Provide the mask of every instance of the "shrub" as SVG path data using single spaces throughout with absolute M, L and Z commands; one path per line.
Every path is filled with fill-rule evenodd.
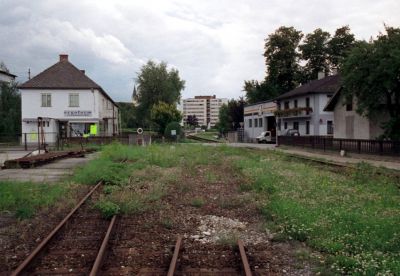
M 106 200 L 102 200 L 97 203 L 96 203 L 95 207 L 100 210 L 101 213 L 104 218 L 108 219 L 115 215 L 117 215 L 120 211 L 120 207 L 116 204 L 110 201 Z
M 177 122 L 171 122 L 166 126 L 164 134 L 166 138 L 170 139 L 174 139 L 178 138 L 179 139 L 182 134 L 182 130 L 181 125 Z M 171 135 L 171 130 L 176 130 L 176 137 Z

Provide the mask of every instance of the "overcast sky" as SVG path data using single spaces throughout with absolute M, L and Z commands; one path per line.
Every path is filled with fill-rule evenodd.
M 96 0 L 64 1 L 58 0 L 36 1 L 0 0 L 0 61 L 3 60 L 12 72 L 19 76 L 18 81 L 22 82 L 26 80 L 29 67 L 34 76 L 58 61 L 58 54 L 67 53 L 71 62 L 79 68 L 86 70 L 87 75 L 99 84 L 117 101 L 126 101 L 130 100 L 136 74 L 147 60 L 164 61 L 179 70 L 181 76 L 186 82 L 186 89 L 182 92 L 184 98 L 196 95 L 214 94 L 219 97 L 236 98 L 243 95 L 242 88 L 244 79 L 261 79 L 266 75 L 263 54 L 264 39 L 281 25 L 292 26 L 306 33 L 310 32 L 319 27 L 332 33 L 339 27 L 348 24 L 358 39 L 368 39 L 384 29 L 383 24 L 400 27 L 400 0 L 394 0 L 263 0 L 213 0 L 186 0 L 106 1 Z

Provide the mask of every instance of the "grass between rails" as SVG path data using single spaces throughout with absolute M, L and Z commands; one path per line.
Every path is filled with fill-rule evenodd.
M 47 184 L 24 182 L 0 181 L 0 212 L 6 212 L 14 214 L 17 218 L 24 219 L 33 217 L 38 210 L 49 207 L 68 194 L 71 186 L 68 184 Z
M 240 191 L 250 191 L 263 199 L 260 208 L 264 215 L 269 228 L 275 232 L 275 239 L 291 239 L 305 242 L 311 247 L 324 253 L 327 257 L 325 263 L 327 269 L 324 273 L 381 275 L 386 274 L 400 274 L 400 192 L 394 179 L 374 173 L 376 169 L 362 163 L 354 173 L 344 171 L 337 173 L 290 158 L 284 154 L 275 152 L 230 148 L 226 146 L 214 147 L 207 147 L 199 145 L 155 145 L 148 147 L 127 147 L 115 144 L 106 147 L 98 160 L 94 160 L 76 172 L 74 181 L 89 184 L 102 180 L 110 186 L 104 188 L 105 195 L 96 206 L 108 217 L 115 213 L 133 213 L 157 206 L 157 201 L 166 194 L 169 185 L 175 185 L 180 182 L 181 171 L 192 173 L 194 178 L 197 166 L 229 164 L 237 175 L 231 176 L 245 179 L 240 187 Z M 211 172 L 205 171 L 205 178 L 212 182 L 218 177 Z M 202 202 L 194 200 L 191 204 L 195 206 L 201 206 Z M 191 187 L 182 186 L 182 191 Z

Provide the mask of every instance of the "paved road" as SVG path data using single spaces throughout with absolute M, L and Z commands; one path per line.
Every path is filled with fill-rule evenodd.
M 74 168 L 81 166 L 96 156 L 96 152 L 91 154 L 89 154 L 82 158 L 72 158 L 62 159 L 36 168 L 28 169 L 12 169 L 0 170 L 0 180 L 30 181 L 35 182 L 48 182 L 46 183 L 56 182 L 68 176 L 73 174 Z
M 378 156 L 358 155 L 354 154 L 350 157 L 340 157 L 339 153 L 331 152 L 313 152 L 301 149 L 302 148 L 286 148 L 276 147 L 275 144 L 265 144 L 243 143 L 229 143 L 225 145 L 234 147 L 251 148 L 269 150 L 277 150 L 288 153 L 300 155 L 308 157 L 319 158 L 341 163 L 350 163 L 354 164 L 362 162 L 365 162 L 378 167 L 384 167 L 396 170 L 400 170 L 400 158 Z M 221 145 L 219 144 L 207 144 L 210 145 Z M 376 160 L 378 159 L 387 159 L 385 160 Z

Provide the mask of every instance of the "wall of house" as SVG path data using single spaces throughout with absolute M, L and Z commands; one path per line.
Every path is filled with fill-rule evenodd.
M 13 81 L 14 79 L 14 78 L 8 75 L 0 73 L 0 82 L 4 82 L 8 83 Z
M 246 139 L 252 141 L 264 131 L 269 130 L 267 129 L 275 128 L 275 125 L 271 126 L 268 126 L 268 122 L 267 117 L 274 117 L 274 112 L 277 108 L 276 103 L 272 101 L 267 102 L 262 102 L 258 104 L 255 104 L 244 107 L 244 134 Z M 255 127 L 255 119 L 258 119 L 257 127 Z M 259 125 L 259 120 L 262 119 L 262 126 Z M 253 120 L 250 128 L 249 120 Z
M 288 101 L 289 103 L 289 109 L 295 108 L 294 105 L 295 100 L 297 100 L 297 108 L 306 107 L 306 98 L 310 98 L 310 106 L 313 110 L 308 117 L 306 115 L 281 118 L 281 130 L 279 133 L 280 135 L 285 133 L 285 121 L 287 124 L 287 129 L 293 129 L 294 122 L 299 122 L 299 132 L 301 136 L 312 135 L 327 135 L 327 121 L 334 121 L 333 112 L 327 112 L 323 110 L 330 98 L 325 94 L 309 94 L 282 100 L 280 102 L 281 109 L 284 109 L 284 103 Z M 306 121 L 310 121 L 310 129 L 309 134 L 306 134 Z
M 111 101 L 106 98 L 101 92 L 97 90 L 91 91 L 90 89 L 84 90 L 50 90 L 28 89 L 23 89 L 21 92 L 22 127 L 22 133 L 29 133 L 33 130 L 37 133 L 37 123 L 31 122 L 27 119 L 36 119 L 39 117 L 52 118 L 51 123 L 43 129 L 46 132 L 58 132 L 58 125 L 55 120 L 68 121 L 72 123 L 96 123 L 100 126 L 99 122 L 103 122 L 103 118 L 110 118 L 107 121 L 107 131 L 104 135 L 113 135 L 113 122 L 111 118 L 114 117 L 115 132 L 118 133 L 118 108 L 113 105 Z M 79 107 L 69 107 L 69 93 L 79 93 Z M 51 93 L 51 107 L 42 107 L 42 93 Z M 77 116 L 70 114 L 65 113 L 74 111 L 83 111 L 87 113 Z
M 346 105 L 344 104 L 344 100 L 342 96 L 340 96 L 334 110 L 334 138 L 353 139 L 370 139 L 370 127 L 369 120 L 365 117 L 361 116 L 355 112 L 356 107 L 353 101 L 353 111 L 346 111 Z M 351 125 L 348 124 L 351 123 Z

